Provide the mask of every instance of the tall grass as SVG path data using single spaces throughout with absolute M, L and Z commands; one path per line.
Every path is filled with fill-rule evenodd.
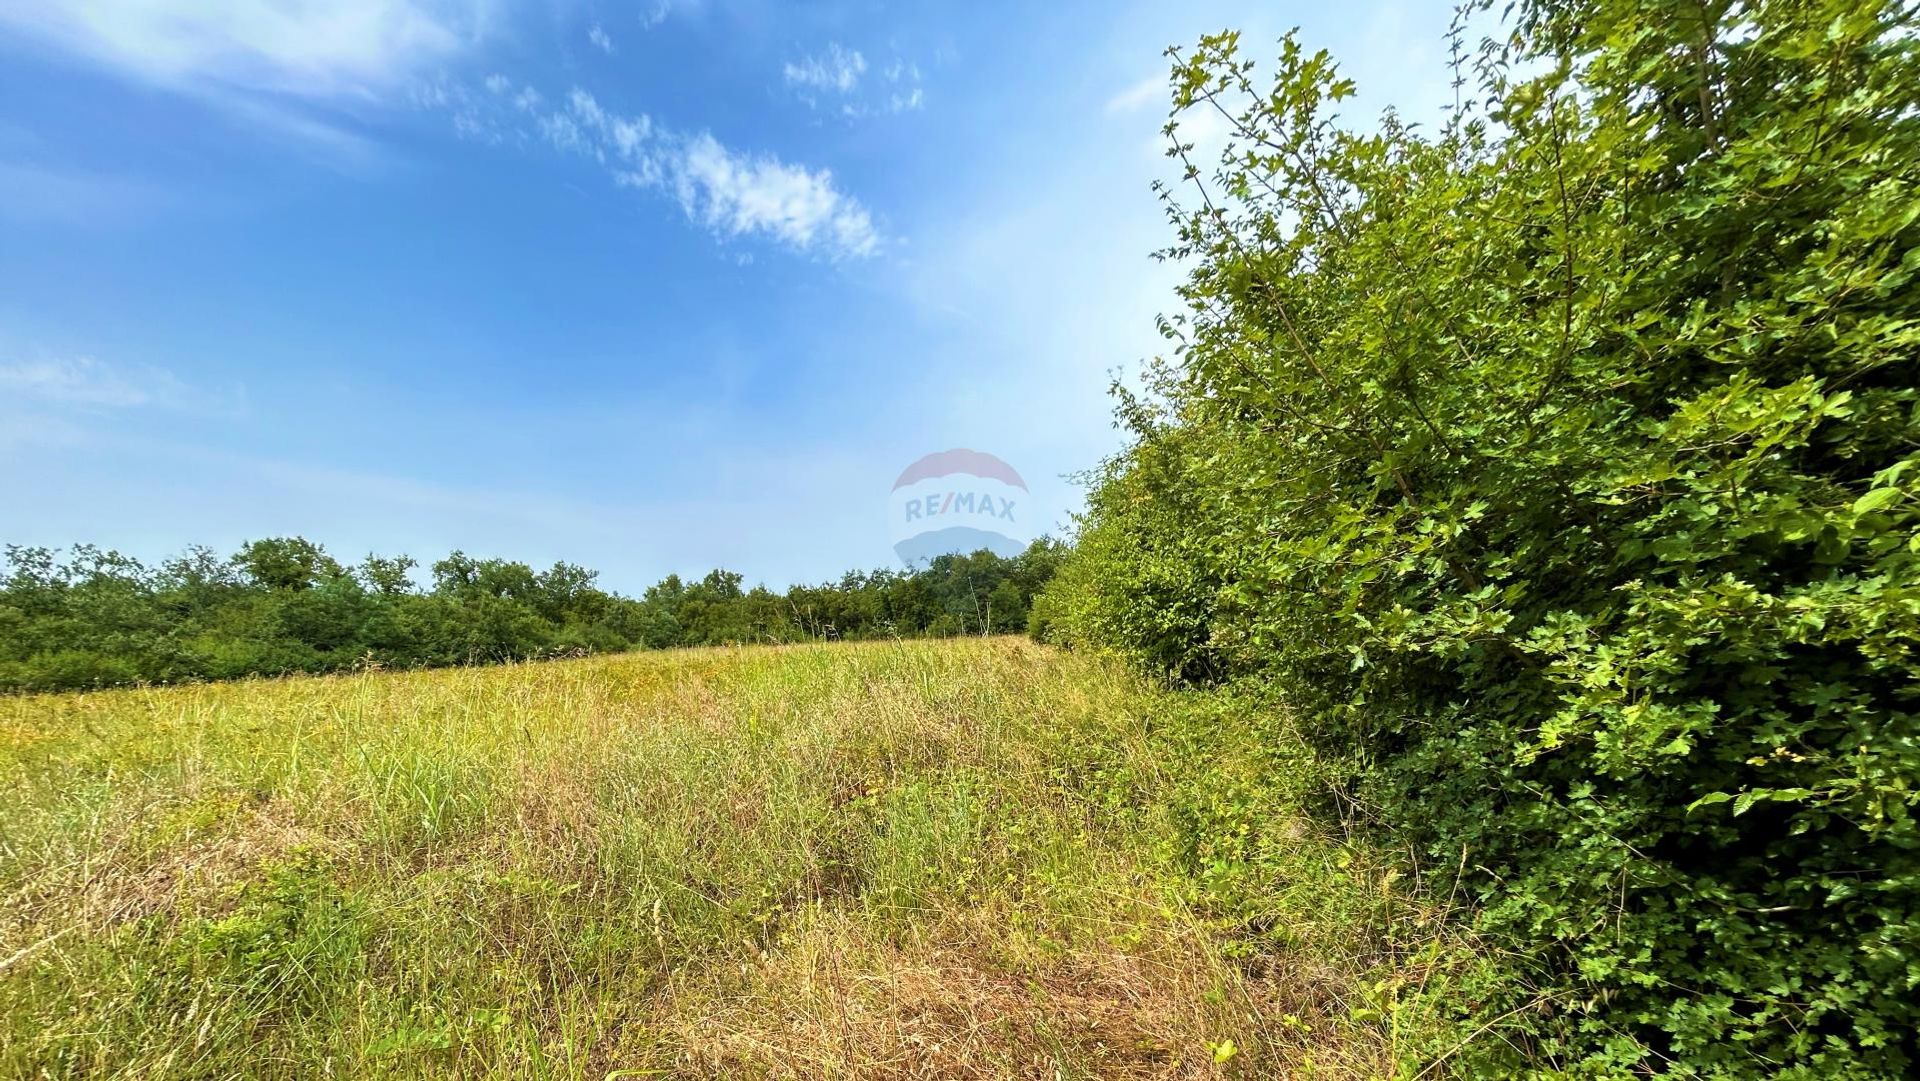
M 190 1078 L 269 1077 L 1256 1077 L 1291 1072 L 1378 1076 L 1408 1070 L 1403 1012 L 1377 1010 L 1380 988 L 1414 970 L 1390 931 L 1406 913 L 1381 864 L 1306 827 L 1260 710 L 1222 711 L 1156 691 L 1100 660 L 997 639 L 653 653 L 498 668 L 357 675 L 0 699 L 0 1076 Z

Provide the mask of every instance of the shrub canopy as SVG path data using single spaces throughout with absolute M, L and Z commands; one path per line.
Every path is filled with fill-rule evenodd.
M 1479 929 L 1516 956 L 1514 980 L 1462 1008 L 1488 1069 L 1516 1049 L 1566 1067 L 1723 1075 L 1892 1076 L 1920 1063 L 1915 788 L 1919 781 L 1920 417 L 1914 370 L 1920 339 L 1920 71 L 1911 9 L 1876 1 L 1534 0 L 1511 13 L 1499 40 L 1472 51 L 1455 35 L 1462 102 L 1442 129 L 1426 133 L 1390 114 L 1365 133 L 1338 125 L 1333 112 L 1352 91 L 1327 58 L 1286 39 L 1269 83 L 1225 33 L 1176 58 L 1174 150 L 1188 174 L 1165 193 L 1179 234 L 1168 255 L 1189 264 L 1184 311 L 1163 321 L 1173 355 L 1149 367 L 1147 393 L 1120 397 L 1134 445 L 1100 471 L 1076 554 L 1039 605 L 1056 636 L 1121 647 L 1150 667 L 1190 679 L 1258 678 L 1284 687 L 1325 752 L 1354 763 L 1353 797 L 1414 844 L 1442 882 L 1455 868 Z M 1178 122 L 1198 112 L 1226 121 L 1232 143 L 1205 168 Z

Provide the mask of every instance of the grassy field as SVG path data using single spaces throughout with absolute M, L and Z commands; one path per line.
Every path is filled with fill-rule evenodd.
M 0 1077 L 1225 1077 L 1405 1075 L 1405 1033 L 1381 999 L 1421 974 L 1377 929 L 1408 922 L 1388 873 L 1293 816 L 1270 738 L 1237 713 L 1157 692 L 1099 660 L 1000 639 L 645 653 L 514 667 L 358 675 L 0 699 Z

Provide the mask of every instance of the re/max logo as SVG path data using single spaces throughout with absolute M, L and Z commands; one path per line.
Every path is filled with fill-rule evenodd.
M 908 521 L 954 513 L 978 513 L 1010 521 L 1014 520 L 1014 502 L 1008 499 L 998 498 L 988 493 L 946 492 L 905 501 L 905 516 Z

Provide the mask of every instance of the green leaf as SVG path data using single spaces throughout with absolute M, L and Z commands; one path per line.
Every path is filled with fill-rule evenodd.
M 1904 493 L 1902 489 L 1892 487 L 1874 488 L 1862 496 L 1852 505 L 1853 512 L 1857 515 L 1864 515 L 1892 505 L 1903 497 Z

